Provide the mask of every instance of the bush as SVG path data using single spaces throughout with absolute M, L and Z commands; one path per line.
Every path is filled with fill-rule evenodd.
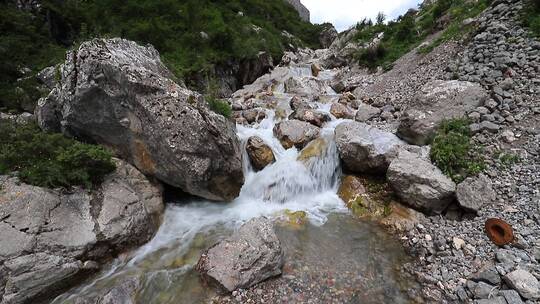
M 51 188 L 77 186 L 89 188 L 101 182 L 104 176 L 114 171 L 115 167 L 111 153 L 100 146 L 85 144 L 67 138 L 60 134 L 48 134 L 41 132 L 35 124 L 25 125 L 16 125 L 12 123 L 3 123 L 0 127 L 0 174 L 8 174 L 16 172 L 21 180 L 26 183 L 38 186 Z
M 530 0 L 524 7 L 523 13 L 522 14 L 523 24 L 530 29 L 533 35 L 540 38 L 540 0 Z
M 215 112 L 222 115 L 227 118 L 231 118 L 232 114 L 232 109 L 228 102 L 211 96 L 210 96 L 206 98 L 208 104 L 211 109 Z
M 443 122 L 436 135 L 432 143 L 430 155 L 432 161 L 448 176 L 456 182 L 460 182 L 469 176 L 478 174 L 485 169 L 484 161 L 479 155 L 479 147 L 474 147 L 471 142 L 471 135 L 469 127 L 469 122 L 465 119 L 456 119 Z

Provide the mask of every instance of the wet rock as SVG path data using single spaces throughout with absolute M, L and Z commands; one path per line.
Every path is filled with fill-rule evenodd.
M 318 77 L 318 76 L 322 69 L 321 68 L 318 64 L 312 64 L 311 67 L 312 74 L 314 77 Z
M 419 224 L 426 220 L 425 216 L 421 213 L 413 209 L 407 207 L 395 202 L 391 202 L 389 206 L 390 214 L 381 220 L 381 224 L 389 228 L 394 231 L 401 232 L 405 232 L 409 231 L 413 229 Z
M 160 188 L 147 180 L 145 176 L 132 166 L 120 160 L 116 160 L 117 170 L 106 177 L 100 187 L 91 191 L 76 188 L 70 193 L 66 193 L 23 184 L 14 178 L 1 177 L 2 187 L 0 194 L 0 240 L 0 265 L 5 264 L 5 285 L 0 285 L 0 290 L 5 288 L 4 299 L 7 303 L 20 303 L 46 299 L 73 285 L 99 268 L 91 265 L 93 261 L 102 261 L 119 252 L 147 242 L 158 229 L 164 207 Z
M 328 144 L 327 140 L 323 138 L 317 138 L 309 143 L 308 145 L 301 150 L 297 158 L 297 160 L 304 162 L 306 162 L 312 159 L 320 159 L 327 150 Z
M 340 103 L 333 103 L 331 107 L 330 112 L 332 115 L 338 119 L 352 119 L 354 116 L 354 114 L 347 106 Z
M 380 130 L 363 123 L 355 122 L 346 122 L 339 125 L 335 130 L 336 142 L 340 156 L 347 168 L 354 172 L 358 172 L 385 173 L 392 160 L 396 157 L 400 149 L 404 144 L 401 140 L 394 135 Z
M 255 108 L 257 109 L 253 109 L 243 110 L 242 115 L 246 120 L 249 124 L 251 124 L 255 122 L 259 122 L 266 118 L 266 113 L 263 109 L 259 108 Z
M 495 199 L 496 195 L 492 188 L 491 181 L 487 176 L 481 174 L 476 177 L 470 177 L 465 180 L 457 186 L 456 193 L 459 205 L 464 208 L 470 211 L 478 212 L 483 205 L 491 203 Z
M 365 122 L 373 118 L 378 116 L 381 112 L 382 111 L 378 108 L 374 107 L 364 103 L 359 103 L 358 106 L 358 110 L 355 117 L 355 120 L 359 122 Z
M 231 292 L 240 288 L 247 288 L 274 276 L 281 274 L 281 269 L 283 265 L 283 251 L 279 240 L 274 231 L 272 222 L 265 218 L 257 218 L 251 220 L 245 224 L 235 233 L 231 237 L 220 242 L 213 246 L 203 253 L 196 267 L 198 271 L 208 283 L 215 284 L 226 291 Z
M 319 136 L 320 130 L 319 128 L 309 123 L 297 120 L 286 120 L 288 121 L 283 121 L 277 124 L 276 125 L 273 130 L 274 134 L 280 141 L 283 146 L 287 149 L 292 148 L 293 146 L 300 149 L 304 147 L 311 141 Z
M 464 117 L 469 111 L 473 110 L 484 103 L 489 97 L 488 93 L 479 85 L 474 83 L 454 80 L 448 81 L 441 81 L 437 80 L 426 84 L 414 98 L 411 104 L 411 109 L 405 113 L 400 122 L 397 134 L 399 137 L 411 144 L 420 145 L 428 144 L 443 120 Z
M 361 179 L 355 176 L 351 175 L 347 175 L 342 177 L 341 183 L 337 195 L 344 201 L 347 206 L 349 206 L 358 198 L 366 194 L 366 189 L 363 184 Z
M 201 95 L 191 91 L 173 81 L 173 76 L 161 62 L 158 52 L 151 46 L 144 47 L 130 41 L 116 38 L 112 39 L 96 39 L 82 43 L 78 49 L 68 53 L 66 62 L 62 66 L 62 79 L 47 98 L 40 102 L 36 110 L 39 123 L 44 130 L 61 131 L 67 135 L 99 143 L 114 149 L 116 153 L 143 172 L 173 186 L 178 187 L 191 194 L 214 200 L 231 200 L 237 196 L 243 183 L 243 176 L 240 146 L 233 123 L 224 117 L 211 111 Z
M 393 160 L 388 169 L 387 174 L 387 178 L 389 183 L 403 201 L 414 208 L 430 213 L 440 214 L 453 201 L 456 187 L 456 185 L 437 168 L 429 162 L 412 153 L 402 151 L 397 158 Z
M 289 119 L 294 120 L 294 119 L 304 121 L 316 126 L 320 127 L 325 123 L 331 120 L 330 114 L 329 116 L 328 113 L 312 109 L 301 107 L 292 113 L 289 117 Z
M 275 161 L 275 157 L 271 148 L 266 144 L 264 142 L 260 137 L 254 136 L 247 139 L 246 150 L 248 155 L 250 159 L 252 165 L 257 172 L 263 169 L 267 166 Z
M 522 269 L 518 269 L 504 276 L 504 280 L 506 284 L 519 293 L 523 298 L 531 300 L 540 299 L 540 284 L 538 280 L 531 273 L 527 271 Z

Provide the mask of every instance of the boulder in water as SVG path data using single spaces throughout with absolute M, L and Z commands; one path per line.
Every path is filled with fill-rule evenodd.
M 327 149 L 327 140 L 323 138 L 317 138 L 309 143 L 306 147 L 301 150 L 299 155 L 298 156 L 297 160 L 304 162 L 314 158 L 321 158 L 324 154 Z
M 295 111 L 290 115 L 289 119 L 295 119 L 307 122 L 318 127 L 320 127 L 325 123 L 332 120 L 331 119 L 330 115 L 324 112 L 317 110 L 301 107 Z
M 446 176 L 436 167 L 428 161 L 421 158 L 417 155 L 406 151 L 401 151 L 398 157 L 392 161 L 387 172 L 387 178 L 389 183 L 395 191 L 398 196 L 406 203 L 412 207 L 428 213 L 440 214 L 445 210 L 454 199 L 456 187 L 455 183 Z
M 3 188 L 0 194 L 0 243 L 0 265 L 5 265 L 5 272 L 0 279 L 0 290 L 4 291 L 3 303 L 31 303 L 44 300 L 71 286 L 95 270 L 95 267 L 86 267 L 89 260 L 102 261 L 119 252 L 149 241 L 159 227 L 164 206 L 160 188 L 147 180 L 145 176 L 132 166 L 120 160 L 116 160 L 117 170 L 107 176 L 99 188 L 91 191 L 76 189 L 69 193 L 22 184 L 16 178 L 0 177 Z
M 233 122 L 211 111 L 202 96 L 174 82 L 172 75 L 161 62 L 158 52 L 151 46 L 141 46 L 131 41 L 116 38 L 112 39 L 96 39 L 82 43 L 77 50 L 69 52 L 62 68 L 62 78 L 60 82 L 46 99 L 39 103 L 37 114 L 42 129 L 60 131 L 67 135 L 95 142 L 114 149 L 120 156 L 134 165 L 145 174 L 153 176 L 170 185 L 178 187 L 191 194 L 213 200 L 231 200 L 237 196 L 243 183 L 243 175 L 240 146 Z
M 248 139 L 246 145 L 246 150 L 249 157 L 252 165 L 257 172 L 263 169 L 267 166 L 275 161 L 275 157 L 272 150 L 268 145 L 264 143 L 263 139 L 257 136 L 253 136 Z
M 274 276 L 281 274 L 281 269 L 284 262 L 284 254 L 279 240 L 276 235 L 271 221 L 263 217 L 250 220 L 229 238 L 222 241 L 216 244 L 204 252 L 197 263 L 196 269 L 208 283 L 214 284 L 226 291 L 231 292 L 240 288 L 247 288 Z
M 401 149 L 406 144 L 393 134 L 375 128 L 363 123 L 355 122 L 344 122 L 337 127 L 335 131 L 336 142 L 340 156 L 347 168 L 353 172 L 364 173 L 385 173 L 392 160 L 396 157 Z
M 297 120 L 286 120 L 288 121 L 283 121 L 277 124 L 276 125 L 273 130 L 274 134 L 279 140 L 284 148 L 288 149 L 293 147 L 293 146 L 300 149 L 304 147 L 311 141 L 318 137 L 319 137 L 320 132 L 319 128 L 309 123 Z
M 330 112 L 332 115 L 338 119 L 352 119 L 354 116 L 354 112 L 345 105 L 340 103 L 333 103 L 331 107 Z

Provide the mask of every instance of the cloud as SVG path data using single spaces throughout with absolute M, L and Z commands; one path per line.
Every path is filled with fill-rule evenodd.
M 417 8 L 418 4 L 423 0 L 300 0 L 311 12 L 311 22 L 318 23 L 331 22 L 340 32 L 347 29 L 361 20 L 366 17 L 374 20 L 378 13 L 383 11 L 391 20 L 403 14 L 410 8 Z

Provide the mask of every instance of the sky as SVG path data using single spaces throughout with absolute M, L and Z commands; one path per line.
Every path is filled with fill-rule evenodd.
M 378 13 L 382 11 L 389 19 L 393 19 L 403 14 L 410 8 L 417 8 L 418 4 L 423 0 L 300 0 L 310 10 L 312 23 L 318 23 L 329 22 L 333 24 L 336 28 L 340 32 L 349 28 L 365 17 L 371 18 L 373 21 Z

